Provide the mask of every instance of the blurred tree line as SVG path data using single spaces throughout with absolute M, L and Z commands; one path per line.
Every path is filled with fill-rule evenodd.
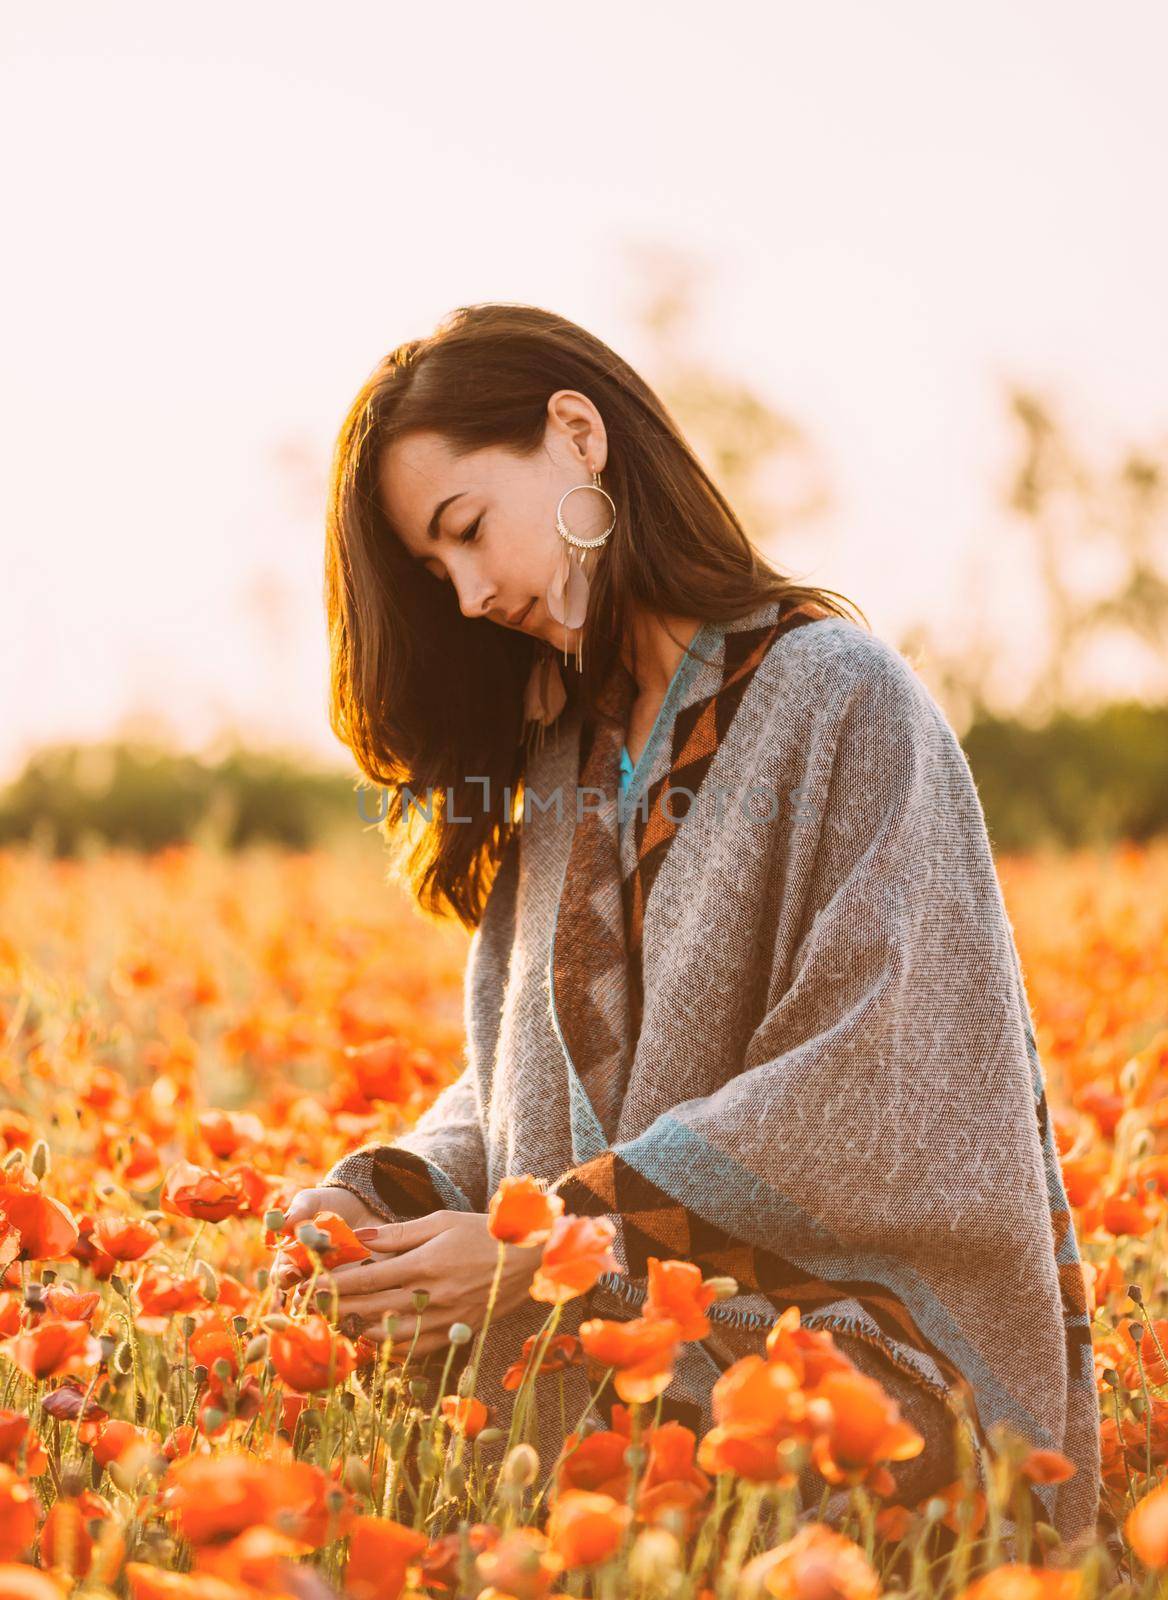
M 53 748 L 40 751 L 0 797 L 0 845 L 27 842 L 54 856 L 82 854 L 108 845 L 149 851 L 186 840 L 226 850 L 263 842 L 298 850 L 338 845 L 366 834 L 375 841 L 380 795 L 341 772 L 309 770 L 294 758 L 240 749 L 214 762 L 141 744 Z M 1142 841 L 1168 831 L 1168 708 L 1122 702 L 1089 714 L 1058 713 L 1038 728 L 1004 716 L 973 720 L 962 740 L 984 808 L 991 840 L 998 850 L 1102 845 L 1120 838 Z
M 1106 471 L 1090 467 L 1053 410 L 1038 395 L 1018 387 L 1007 396 L 1017 455 L 1000 492 L 1005 545 L 982 553 L 983 571 L 996 561 L 1028 593 L 1021 614 L 1038 663 L 1025 682 L 1009 681 L 1009 705 L 1001 703 L 1001 639 L 988 616 L 970 637 L 957 641 L 924 620 L 895 640 L 943 705 L 969 760 L 996 849 L 1091 846 L 1122 838 L 1140 841 L 1168 830 L 1168 447 L 1126 450 Z M 236 848 L 259 840 L 301 849 L 345 838 L 376 837 L 378 796 L 341 771 L 313 769 L 297 758 L 240 749 L 212 761 L 133 741 L 103 746 L 45 748 L 0 798 L 0 844 L 26 839 L 62 855 L 107 843 L 148 850 L 188 839 Z M 631 357 L 647 374 L 750 533 L 763 547 L 821 516 L 832 503 L 828 469 L 808 432 L 741 378 L 694 356 L 695 289 L 703 271 L 690 260 L 651 244 L 629 247 L 629 269 L 621 278 L 642 297 L 628 308 L 643 342 Z M 1151 690 L 1143 699 L 1119 701 L 1097 693 L 1107 652 L 1140 665 Z

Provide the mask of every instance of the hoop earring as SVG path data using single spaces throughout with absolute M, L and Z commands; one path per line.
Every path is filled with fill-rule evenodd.
M 593 471 L 593 483 L 573 486 L 560 497 L 556 512 L 556 528 L 563 542 L 561 564 L 545 593 L 545 601 L 550 615 L 566 627 L 582 630 L 587 611 L 589 588 L 586 564 L 589 554 L 606 543 L 616 524 L 616 504 L 601 485 L 599 472 Z M 519 741 L 528 740 L 529 753 L 541 749 L 545 730 L 559 715 L 566 703 L 567 695 L 559 664 L 554 658 L 551 645 L 543 640 L 537 649 L 525 691 L 524 726 Z M 593 488 L 605 496 L 613 510 L 613 521 L 602 535 L 588 541 L 572 534 L 563 522 L 562 507 L 567 495 L 581 488 Z M 577 641 L 575 654 L 577 671 L 582 670 L 582 635 Z M 564 665 L 569 659 L 565 644 Z
M 616 524 L 616 504 L 601 485 L 599 472 L 594 471 L 592 484 L 574 485 L 561 496 L 556 508 L 556 528 L 563 542 L 559 567 L 545 593 L 545 601 L 550 615 L 567 629 L 579 631 L 575 652 L 577 672 L 582 670 L 582 632 L 587 612 L 589 593 L 587 566 L 589 556 L 606 544 Z M 612 508 L 613 519 L 604 533 L 593 539 L 584 539 L 571 533 L 563 521 L 562 508 L 565 498 L 579 489 L 592 489 L 604 496 Z M 564 665 L 569 658 L 565 641 Z

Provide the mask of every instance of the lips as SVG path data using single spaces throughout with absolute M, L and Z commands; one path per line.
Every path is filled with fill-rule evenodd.
M 517 626 L 525 619 L 527 615 L 534 606 L 535 602 L 534 598 L 514 615 L 505 619 L 510 626 Z

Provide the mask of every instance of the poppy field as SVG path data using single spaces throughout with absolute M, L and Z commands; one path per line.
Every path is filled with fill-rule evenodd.
M 51 1600 L 71 1594 L 207 1600 L 631 1597 L 635 1600 L 874 1600 L 881 1595 L 998 1600 L 1152 1599 L 1168 1576 L 1168 843 L 1062 856 L 998 857 L 1000 879 L 1023 962 L 1065 1181 L 1084 1259 L 1101 1414 L 1104 1529 L 1071 1551 L 1031 1513 L 1030 1483 L 1058 1481 L 1072 1463 L 1002 1432 L 985 1493 L 967 1470 L 921 1505 L 897 1504 L 890 1469 L 924 1445 L 892 1401 L 790 1307 L 760 1353 L 731 1366 L 714 1389 L 714 1428 L 702 1438 L 658 1413 L 679 1349 L 706 1331 L 708 1306 L 735 1288 L 685 1262 L 655 1261 L 643 1313 L 627 1322 L 584 1321 L 577 1336 L 556 1332 L 561 1309 L 612 1266 L 605 1218 L 574 1218 L 534 1180 L 517 1174 L 491 1200 L 493 1237 L 542 1252 L 531 1293 L 548 1311 L 543 1333 L 508 1355 L 511 1413 L 499 1416 L 474 1393 L 477 1358 L 492 1326 L 454 1325 L 446 1352 L 416 1360 L 408 1319 L 343 1330 L 316 1278 L 367 1253 L 345 1220 L 327 1211 L 291 1228 L 285 1209 L 355 1145 L 400 1134 L 461 1067 L 464 931 L 424 920 L 365 855 L 171 848 L 149 856 L 104 851 L 60 862 L 23 849 L 0 855 L 0 1600 Z M 607 1425 L 580 1418 L 556 1463 L 541 1462 L 528 1436 L 536 1409 L 561 1403 L 558 1377 L 570 1363 L 618 1396 Z M 798 1500 L 795 1480 L 810 1468 L 840 1513 L 830 1524 Z M 297 1285 L 272 1272 L 277 1251 Z

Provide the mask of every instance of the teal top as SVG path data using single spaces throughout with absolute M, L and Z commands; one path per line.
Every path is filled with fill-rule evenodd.
M 621 754 L 620 781 L 620 792 L 622 799 L 627 792 L 633 772 L 633 766 L 626 746 L 622 745 Z

